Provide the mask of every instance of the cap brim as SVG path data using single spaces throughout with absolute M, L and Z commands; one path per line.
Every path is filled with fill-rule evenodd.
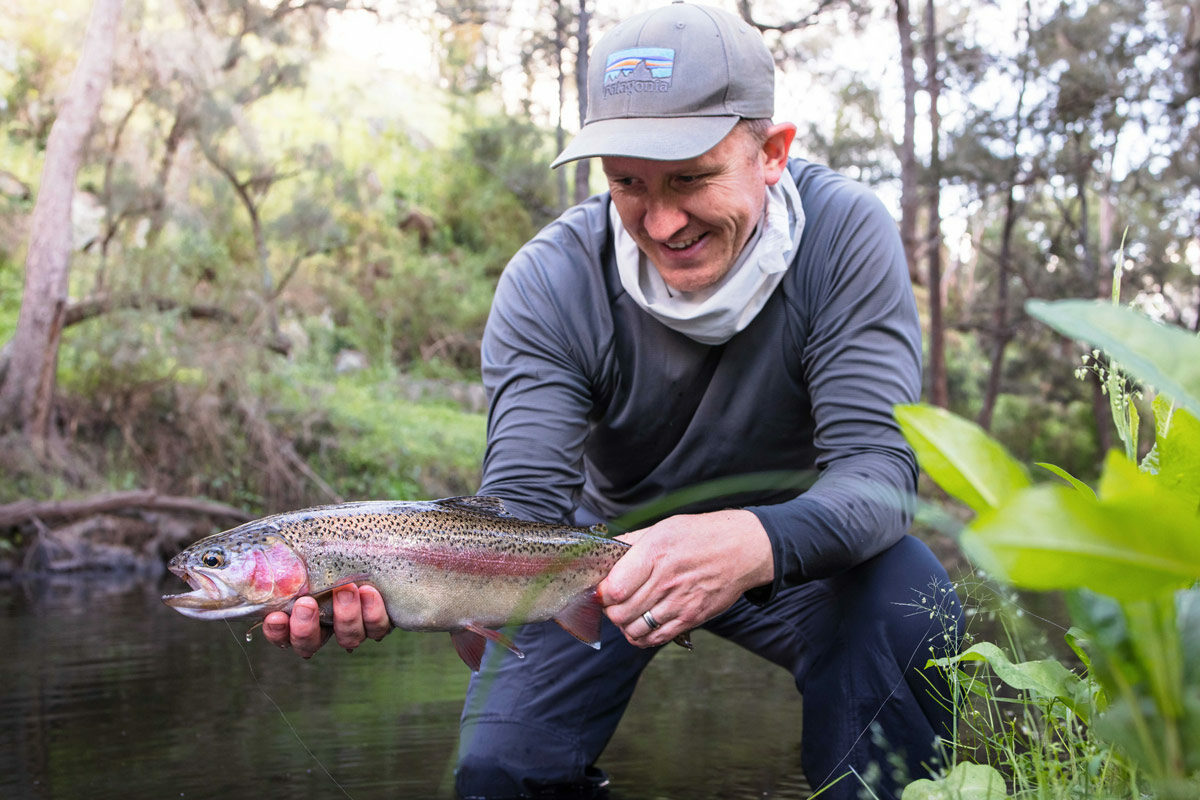
M 613 156 L 668 161 L 679 161 L 696 157 L 713 148 L 729 134 L 740 118 L 736 116 L 690 116 L 669 118 L 649 117 L 599 120 L 585 125 L 551 165 L 551 169 L 582 158 Z

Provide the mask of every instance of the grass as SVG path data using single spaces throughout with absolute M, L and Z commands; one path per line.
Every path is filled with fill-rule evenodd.
M 371 370 L 353 374 L 326 376 L 300 367 L 272 377 L 272 381 L 286 380 L 291 390 L 279 394 L 280 405 L 276 412 L 285 428 L 292 426 L 298 450 L 318 473 L 328 476 L 333 489 L 348 499 L 405 499 L 473 493 L 478 484 L 485 439 L 485 415 L 465 410 L 448 399 L 406 400 L 405 376 L 389 370 Z M 303 420 L 320 420 L 305 431 Z
M 951 696 L 943 699 L 959 708 L 955 730 L 945 743 L 953 767 L 936 781 L 917 781 L 906 789 L 902 800 L 1063 800 L 1147 798 L 1137 772 L 1112 745 L 1097 736 L 1087 723 L 1107 702 L 1102 689 L 1078 658 L 1063 654 L 1073 648 L 1073 631 L 1029 609 L 1017 595 L 999 591 L 975 577 L 958 584 L 970 622 L 963 646 L 968 655 L 938 662 L 949 679 Z M 989 638 L 1000 640 L 1004 646 L 990 649 Z

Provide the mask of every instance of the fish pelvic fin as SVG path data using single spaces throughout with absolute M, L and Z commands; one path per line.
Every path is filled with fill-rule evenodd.
M 479 671 L 486 644 L 490 640 L 505 647 L 517 657 L 522 659 L 526 656 L 511 640 L 501 632 L 480 626 L 474 623 L 469 623 L 462 628 L 450 632 L 451 638 L 457 653 L 473 672 Z
M 592 587 L 576 597 L 553 618 L 561 627 L 573 636 L 594 649 L 600 649 L 600 627 L 603 614 L 603 607 L 596 589 Z

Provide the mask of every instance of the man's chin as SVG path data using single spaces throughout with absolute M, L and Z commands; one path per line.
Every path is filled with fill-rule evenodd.
M 660 276 L 672 291 L 676 293 L 694 293 L 703 291 L 710 288 L 719 282 L 727 272 L 727 269 L 715 269 L 703 265 L 693 268 L 681 268 L 665 269 L 656 266 Z

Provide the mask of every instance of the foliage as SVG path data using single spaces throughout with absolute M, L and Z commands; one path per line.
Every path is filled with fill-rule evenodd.
M 1193 618 L 1200 567 L 1200 492 L 1192 472 L 1200 455 L 1200 425 L 1190 411 L 1200 400 L 1194 364 L 1200 363 L 1200 340 L 1152 322 L 1133 311 L 1106 303 L 1063 302 L 1030 305 L 1029 312 L 1062 332 L 1103 347 L 1111 360 L 1103 375 L 1115 419 L 1136 458 L 1138 416 L 1126 375 L 1136 376 L 1164 392 L 1154 401 L 1156 445 L 1140 464 L 1123 454 L 1110 453 L 1095 492 L 1073 478 L 1065 485 L 1033 484 L 1022 466 L 977 427 L 925 406 L 898 407 L 895 413 L 925 470 L 952 496 L 968 505 L 977 515 L 964 531 L 961 542 L 976 563 L 999 579 L 1027 589 L 1069 589 L 1077 643 L 1088 667 L 1088 685 L 1051 666 L 1052 674 L 1027 683 L 1013 679 L 1012 667 L 997 651 L 979 646 L 941 665 L 958 668 L 963 659 L 977 657 L 987 661 L 998 678 L 1032 696 L 1049 697 L 1092 726 L 1070 738 L 1091 737 L 1115 746 L 1132 775 L 1143 774 L 1162 797 L 1188 796 L 1200 771 L 1200 674 L 1184 657 L 1200 645 Z M 1028 679 L 1035 666 L 1025 663 L 1018 672 Z M 1081 700 L 1090 695 L 1095 701 L 1095 716 Z
M 448 401 L 434 399 L 419 403 L 407 402 L 404 377 L 383 369 L 331 378 L 303 367 L 278 371 L 269 378 L 275 389 L 270 393 L 278 404 L 271 414 L 278 419 L 281 433 L 296 444 L 298 450 L 319 474 L 328 475 L 336 494 L 348 499 L 410 499 L 469 494 L 477 487 L 484 440 L 484 416 L 465 411 Z

